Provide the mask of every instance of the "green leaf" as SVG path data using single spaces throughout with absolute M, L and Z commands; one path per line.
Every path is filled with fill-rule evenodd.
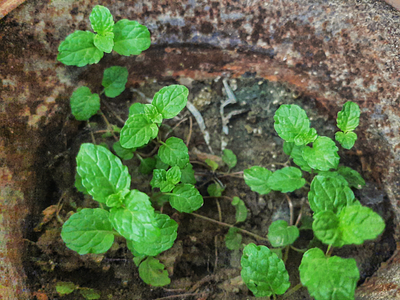
M 127 82 L 128 76 L 128 71 L 126 67 L 114 66 L 105 69 L 102 82 L 106 96 L 109 97 L 113 98 L 119 95 L 125 90 L 125 86 Z
M 89 88 L 83 86 L 76 89 L 71 96 L 70 101 L 71 111 L 77 120 L 83 121 L 87 120 L 94 115 L 95 115 L 100 108 L 100 99 L 97 93 L 92 94 Z
M 90 64 L 98 63 L 103 56 L 104 55 L 103 51 L 99 50 L 94 44 L 94 33 L 87 31 L 80 31 L 78 30 L 68 36 L 60 45 L 58 49 L 59 53 L 56 59 L 66 65 L 74 65 L 80 67 Z
M 342 110 L 338 113 L 337 120 L 337 124 L 338 128 L 342 130 L 344 132 L 353 131 L 359 124 L 360 110 L 359 106 L 355 103 L 351 101 L 347 101 L 343 106 Z
M 265 168 L 257 166 L 254 166 L 250 168 L 245 170 L 244 171 L 244 178 L 245 182 L 251 189 L 253 191 L 257 192 L 262 195 L 267 194 L 271 191 L 270 187 L 267 185 L 267 181 L 270 176 L 271 176 L 272 172 L 269 170 Z
M 368 207 L 355 205 L 353 206 L 345 207 L 341 212 L 339 216 L 340 222 L 339 227 L 342 233 L 341 239 L 342 239 L 344 245 L 349 244 L 354 244 L 358 245 L 363 243 L 366 239 L 367 240 L 375 239 L 378 235 L 382 233 L 385 227 L 385 223 L 381 216 Z
M 145 104 L 144 107 L 145 114 L 151 122 L 160 124 L 161 123 L 163 119 L 162 115 L 158 112 L 157 108 L 151 104 Z
M 285 167 L 278 170 L 273 173 L 269 177 L 267 181 L 267 185 L 273 190 L 280 191 L 284 193 L 291 192 L 304 186 L 305 182 L 306 182 L 304 178 L 302 178 L 302 174 L 301 170 L 295 167 Z
M 270 226 L 268 230 L 268 234 L 267 236 L 272 246 L 277 248 L 280 247 L 285 247 L 285 246 L 293 244 L 299 236 L 299 231 L 297 227 L 295 226 L 288 226 L 287 222 L 283 220 L 278 220 L 273 222 Z
M 163 87 L 160 91 L 155 94 L 152 103 L 162 115 L 164 119 L 169 119 L 174 117 L 179 114 L 179 113 L 186 105 L 189 92 L 185 86 L 181 85 L 171 85 L 169 86 Z
M 128 19 L 122 19 L 115 24 L 114 29 L 114 49 L 118 54 L 127 56 L 134 55 L 139 55 L 143 51 L 149 48 L 151 43 L 150 37 L 150 33 L 146 27 L 146 26 L 140 24 L 136 21 L 126 20 Z
M 312 148 L 308 147 L 308 146 L 303 149 L 303 156 L 304 160 L 308 163 L 310 167 L 314 169 L 323 171 L 327 171 L 332 168 L 335 169 L 337 168 L 339 161 L 339 156 L 337 153 L 338 149 L 336 146 L 334 141 L 328 137 L 323 136 L 319 136 L 314 142 Z
M 228 149 L 224 149 L 223 151 L 222 160 L 228 165 L 229 169 L 231 169 L 235 167 L 237 163 L 237 159 L 236 155 L 232 151 Z
M 129 116 L 133 115 L 134 114 L 144 114 L 145 112 L 144 110 L 145 104 L 139 103 L 135 103 L 131 105 L 129 109 Z
M 130 149 L 124 148 L 121 146 L 120 141 L 116 141 L 118 142 L 113 143 L 113 149 L 115 152 L 121 159 L 126 160 L 132 159 L 134 155 L 133 152 L 137 151 L 136 150 L 136 148 L 132 148 Z
M 96 5 L 92 10 L 92 11 L 89 17 L 91 24 L 92 29 L 96 32 L 101 34 L 109 32 L 112 32 L 114 28 L 114 24 L 113 17 L 111 13 L 108 8 L 105 7 L 100 5 Z
M 155 219 L 154 209 L 151 204 L 147 195 L 137 190 L 131 190 L 129 194 L 124 199 L 125 208 L 119 207 L 115 207 L 110 210 L 110 220 L 117 232 L 127 239 L 137 242 L 149 243 L 155 241 L 160 235 L 160 230 L 157 226 L 156 217 Z
M 75 176 L 75 183 L 74 185 L 76 189 L 80 192 L 81 192 L 86 195 L 88 195 L 88 193 L 86 189 L 82 184 L 82 179 L 78 173 L 76 173 Z
M 314 216 L 313 230 L 316 237 L 326 244 L 332 245 L 336 247 L 353 244 L 360 245 L 366 240 L 375 239 L 378 235 L 382 233 L 385 227 L 385 223 L 379 215 L 367 207 L 354 205 L 356 206 L 352 206 L 344 207 L 338 217 L 333 212 L 329 211 L 320 212 Z
M 283 262 L 276 254 L 271 252 L 266 246 L 257 246 L 252 243 L 245 246 L 241 260 L 242 271 L 241 272 L 241 276 L 246 285 L 253 293 L 255 297 L 268 297 L 275 294 L 283 295 L 290 286 L 289 277 L 288 273 Z
M 181 182 L 183 183 L 192 184 L 196 184 L 196 180 L 194 174 L 194 172 L 192 164 L 188 163 L 186 167 L 182 169 L 181 170 Z
M 114 45 L 114 34 L 111 32 L 107 32 L 103 34 L 96 34 L 93 41 L 96 48 L 97 48 L 101 51 L 108 53 L 111 53 Z
M 149 174 L 151 174 L 155 168 L 156 164 L 156 159 L 151 157 L 147 158 L 145 158 L 140 161 L 139 172 L 146 175 Z
M 216 163 L 216 162 L 212 160 L 207 158 L 204 162 L 210 167 L 212 171 L 213 171 L 217 170 L 219 166 L 218 167 L 218 163 Z
M 345 178 L 348 183 L 350 187 L 354 187 L 361 190 L 362 186 L 365 186 L 365 182 L 364 180 L 358 172 L 354 170 L 349 167 L 341 166 L 339 166 L 337 172 Z
M 308 194 L 308 198 L 311 209 L 316 213 L 323 211 L 329 210 L 336 214 L 341 211 L 343 207 L 347 206 L 354 205 L 355 201 L 354 193 L 348 186 L 346 181 L 341 176 L 318 174 L 320 175 L 315 176 L 311 184 L 309 193 Z
M 162 145 L 159 149 L 158 154 L 161 160 L 165 163 L 171 166 L 177 166 L 183 169 L 189 161 L 188 149 L 184 142 L 178 138 L 172 137 L 167 139 L 165 143 L 162 143 Z
M 317 248 L 314 248 L 307 251 L 303 256 L 301 264 L 299 268 L 301 283 L 306 286 L 311 296 L 318 300 L 354 300 L 354 294 L 356 286 L 360 276 L 355 259 L 345 259 L 335 256 L 327 258 L 321 250 Z
M 157 153 L 154 157 L 156 160 L 156 164 L 155 168 L 158 169 L 162 169 L 167 170 L 169 166 L 169 165 L 163 162 L 158 155 Z
M 142 280 L 147 284 L 154 286 L 164 286 L 170 284 L 170 280 L 168 276 L 168 271 L 164 270 L 165 266 L 156 259 L 152 257 L 149 257 L 139 265 L 139 275 Z
M 154 169 L 153 172 L 153 177 L 150 183 L 153 188 L 160 188 L 164 181 L 165 183 L 166 181 L 166 170 L 162 169 Z
M 173 245 L 177 235 L 178 224 L 172 219 L 168 215 L 162 214 L 157 214 L 155 215 L 157 222 L 157 226 L 160 230 L 160 236 L 154 241 L 149 243 L 130 241 L 130 247 L 133 247 L 136 251 L 142 255 L 155 256 L 164 251 L 170 249 Z
M 275 119 L 274 127 L 279 136 L 283 139 L 288 142 L 295 142 L 296 145 L 305 145 L 309 143 L 314 141 L 317 137 L 316 129 L 310 128 L 310 122 L 307 116 L 305 111 L 297 105 L 281 105 L 274 115 L 274 121 Z
M 89 288 L 80 288 L 80 293 L 85 299 L 90 300 L 99 299 L 101 295 L 100 292 L 97 291 L 93 289 Z
M 356 140 L 357 140 L 357 136 L 356 133 L 352 132 L 352 131 L 344 133 L 339 131 L 340 132 L 336 132 L 335 137 L 336 140 L 340 143 L 343 148 L 347 149 L 351 149 L 354 145 Z
M 127 196 L 130 191 L 129 189 L 123 189 L 125 190 L 121 190 L 117 192 L 119 193 L 113 194 L 107 197 L 106 204 L 109 207 L 116 207 L 116 206 L 120 207 L 123 205 L 125 197 Z
M 79 152 L 76 158 L 77 164 L 77 173 L 81 176 L 83 185 L 91 196 L 98 202 L 105 203 L 108 196 L 116 193 L 121 190 L 130 188 L 131 178 L 128 172 L 128 168 L 122 164 L 119 158 L 113 154 L 107 149 L 101 146 L 86 143 L 81 145 Z
M 133 115 L 129 116 L 122 129 L 120 135 L 120 140 L 122 147 L 127 148 L 137 148 L 146 145 L 149 141 L 157 136 L 159 130 L 157 125 L 153 123 L 143 114 Z
M 290 156 L 291 156 L 291 154 L 295 145 L 295 143 L 294 142 L 290 142 L 284 141 L 283 148 L 284 153 Z
M 168 181 L 175 185 L 179 183 L 181 178 L 181 172 L 179 167 L 177 166 L 175 166 L 173 167 L 167 171 L 166 176 L 167 181 Z
M 181 172 L 178 166 L 176 166 L 170 169 L 171 170 L 166 171 L 163 169 L 154 169 L 153 174 L 153 178 L 151 182 L 150 183 L 154 189 L 156 187 L 160 188 L 161 192 L 170 192 L 180 180 L 181 176 Z
M 226 188 L 222 187 L 218 184 L 212 183 L 214 184 L 210 184 L 207 188 L 207 191 L 210 196 L 215 197 L 220 197 L 225 189 Z
M 244 201 L 237 197 L 233 197 L 232 204 L 235 207 L 236 211 L 235 217 L 237 223 L 242 222 L 244 222 L 247 218 L 247 216 L 248 212 L 245 204 Z
M 307 147 L 303 145 L 298 146 L 293 143 L 292 142 L 293 145 L 290 156 L 293 160 L 293 162 L 297 165 L 303 170 L 309 172 L 311 172 L 312 169 L 306 161 L 304 160 L 303 155 L 303 149 Z M 285 144 L 287 143 L 289 142 L 285 142 Z
M 180 212 L 190 213 L 200 208 L 203 204 L 203 199 L 199 192 L 193 185 L 189 184 L 180 184 L 174 188 L 173 193 L 170 197 L 170 205 L 174 208 Z
M 68 248 L 77 252 L 81 255 L 89 253 L 105 253 L 112 245 L 114 241 L 114 234 L 112 225 L 109 219 L 109 213 L 101 208 L 91 209 L 85 208 L 80 211 L 72 215 L 63 225 L 61 235 L 62 238 Z
M 231 227 L 225 237 L 225 241 L 226 247 L 230 250 L 239 250 L 241 245 L 242 239 L 242 235 L 239 233 L 239 229 L 235 227 Z
M 71 282 L 66 282 L 58 281 L 56 285 L 56 290 L 60 295 L 61 296 L 72 293 L 76 288 L 75 284 Z

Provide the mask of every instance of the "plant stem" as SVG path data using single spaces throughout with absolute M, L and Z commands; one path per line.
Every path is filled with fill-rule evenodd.
M 287 247 L 286 245 L 284 254 L 283 259 L 283 260 L 286 265 L 286 260 L 287 262 L 290 247 L 288 245 Z
M 291 248 L 295 251 L 297 252 L 304 253 L 308 250 L 306 249 L 300 249 L 295 247 L 291 245 L 290 244 L 290 248 Z
M 231 228 L 237 228 L 238 230 L 239 231 L 248 235 L 252 236 L 258 240 L 268 241 L 269 240 L 265 237 L 263 237 L 248 231 L 234 226 L 229 224 L 212 219 L 201 215 L 193 213 L 188 213 L 191 215 L 195 216 L 195 217 L 203 219 L 220 225 L 223 226 Z
M 125 123 L 125 122 L 120 116 L 116 114 L 109 104 L 105 101 L 102 101 L 102 102 L 106 107 L 114 116 L 123 126 Z
M 325 255 L 328 257 L 330 257 L 332 253 L 333 249 L 332 245 L 329 245 Z
M 188 148 L 188 144 L 189 145 L 192 133 L 192 129 L 193 125 L 192 117 L 189 117 L 190 124 L 189 127 L 189 133 L 187 137 L 186 145 Z
M 300 283 L 299 283 L 284 294 L 283 297 L 284 298 L 286 299 L 287 298 L 293 294 L 298 290 L 304 286 Z
M 108 120 L 102 111 L 100 110 L 101 115 L 103 118 L 106 124 L 108 129 L 109 129 L 113 136 L 116 141 L 118 141 L 118 137 L 116 136 L 112 127 Z
M 292 226 L 293 224 L 293 205 L 291 200 L 289 196 L 285 193 L 286 198 L 288 202 L 290 213 L 290 221 L 289 225 Z

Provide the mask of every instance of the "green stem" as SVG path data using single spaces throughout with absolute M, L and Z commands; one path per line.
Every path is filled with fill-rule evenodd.
M 286 260 L 287 262 L 290 247 L 288 245 L 287 247 L 286 245 L 284 254 L 283 259 L 283 260 L 286 265 Z
M 248 231 L 234 226 L 229 224 L 212 219 L 198 214 L 192 213 L 188 213 L 191 215 L 195 216 L 195 217 L 203 219 L 220 225 L 223 226 L 231 228 L 237 228 L 238 230 L 239 231 L 248 235 L 252 236 L 258 240 L 268 241 L 268 239 L 264 237 L 258 235 Z
M 332 245 L 329 245 L 325 255 L 328 257 L 330 257 L 332 253 L 333 249 Z
M 298 290 L 304 286 L 300 283 L 298 284 L 285 293 L 283 296 L 284 299 L 288 298 Z
M 291 245 L 290 244 L 290 248 L 291 248 L 295 251 L 297 252 L 304 253 L 308 250 L 306 249 L 300 249 L 295 247 Z

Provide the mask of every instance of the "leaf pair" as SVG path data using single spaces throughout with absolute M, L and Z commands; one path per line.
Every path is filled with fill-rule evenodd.
M 355 199 L 354 194 L 348 185 L 349 184 L 345 178 L 337 172 L 324 172 L 315 176 L 311 184 L 308 196 L 311 209 L 314 211 L 314 221 L 312 227 L 314 233 L 323 243 L 339 247 L 350 244 L 361 244 L 366 240 L 375 238 L 384 231 L 385 224 L 381 217 L 369 208 L 363 206 Z M 341 172 L 349 178 L 360 182 L 356 171 L 350 169 L 342 168 Z
M 67 246 L 80 254 L 93 253 L 103 253 L 111 247 L 114 239 L 113 227 L 121 235 L 130 240 L 143 243 L 152 242 L 160 236 L 160 230 L 157 225 L 153 208 L 147 195 L 136 190 L 130 190 L 131 179 L 126 166 L 122 165 L 121 161 L 106 148 L 90 144 L 82 144 L 77 157 L 77 172 L 83 187 L 98 202 L 107 204 L 111 208 L 109 212 L 102 209 L 84 209 L 70 217 L 63 226 L 61 235 Z
M 105 6 L 98 5 L 93 8 L 90 18 L 92 28 L 97 34 L 87 31 L 76 31 L 68 36 L 59 46 L 57 60 L 67 65 L 74 65 L 81 67 L 90 64 L 98 63 L 103 56 L 104 52 L 109 53 L 113 50 L 120 54 L 125 56 L 136 55 L 149 48 L 150 44 L 150 34 L 147 28 L 135 21 L 123 19 L 114 24 L 113 17 L 109 10 Z
M 359 106 L 355 102 L 347 101 L 343 106 L 342 110 L 338 113 L 337 120 L 337 126 L 342 131 L 336 132 L 335 137 L 337 141 L 341 144 L 343 148 L 347 149 L 351 149 L 353 147 L 357 137 L 356 133 L 353 132 L 359 124 L 360 110 Z
M 165 119 L 173 118 L 186 106 L 188 94 L 188 90 L 185 86 L 179 85 L 172 85 L 163 88 L 158 92 L 155 95 L 151 104 L 142 105 L 138 104 L 130 111 L 130 115 L 121 131 L 121 145 L 125 148 L 137 148 L 146 145 L 149 141 L 157 136 L 158 132 L 158 125 Z M 174 142 L 175 147 L 183 148 L 177 142 Z
M 76 89 L 71 96 L 70 101 L 71 111 L 75 118 L 82 121 L 87 120 L 95 114 L 100 108 L 100 96 L 96 93 L 92 94 L 90 88 L 82 86 Z M 112 66 L 114 67 L 107 68 L 104 72 L 102 84 L 104 88 L 105 93 L 107 97 L 116 97 L 124 91 L 128 76 L 128 72 L 126 67 Z
M 301 170 L 295 167 L 285 167 L 281 169 L 274 172 L 262 167 L 256 166 L 251 167 L 251 168 L 244 170 L 244 179 L 246 183 L 251 189 L 253 191 L 257 192 L 262 195 L 267 194 L 272 190 L 280 191 L 284 193 L 291 192 L 304 186 L 306 180 L 302 176 Z

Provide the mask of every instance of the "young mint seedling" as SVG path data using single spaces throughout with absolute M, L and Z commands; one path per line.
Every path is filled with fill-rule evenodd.
M 92 29 L 98 34 L 87 31 L 76 31 L 68 36 L 59 46 L 57 60 L 67 65 L 74 65 L 80 67 L 90 64 L 98 63 L 104 55 L 104 52 L 109 53 L 113 50 L 122 55 L 128 56 L 133 55 L 138 55 L 143 51 L 149 48 L 150 44 L 150 34 L 147 28 L 135 21 L 123 19 L 114 24 L 113 17 L 109 10 L 105 6 L 97 5 L 93 9 L 89 17 Z
M 331 138 L 323 136 L 318 136 L 316 130 L 310 127 L 310 123 L 305 111 L 296 105 L 282 105 L 276 112 L 274 118 L 275 122 L 274 126 L 279 136 L 285 140 L 283 147 L 284 152 L 292 158 L 294 163 L 301 168 L 285 167 L 274 172 L 259 166 L 254 166 L 244 171 L 244 179 L 251 189 L 261 194 L 267 194 L 272 190 L 287 193 L 305 187 L 305 180 L 301 171 L 310 172 L 312 179 L 308 194 L 310 207 L 314 213 L 312 224 L 308 224 L 307 228 L 312 228 L 315 236 L 323 243 L 328 245 L 330 249 L 352 244 L 359 245 L 367 240 L 374 239 L 384 231 L 385 224 L 382 218 L 370 208 L 362 206 L 355 197 L 351 187 L 361 188 L 365 183 L 360 174 L 348 167 L 339 166 L 338 148 Z M 305 252 L 300 268 L 301 283 L 308 288 L 311 296 L 318 300 L 338 299 L 342 300 L 354 299 L 354 291 L 359 277 L 359 273 L 355 261 L 351 259 L 343 259 L 335 256 L 331 258 L 316 247 Z M 251 263 L 249 258 L 254 259 L 262 252 L 254 245 L 249 248 L 253 251 L 251 255 L 245 250 L 251 244 L 246 247 L 242 257 L 242 277 L 246 284 L 255 296 L 266 296 L 278 294 L 278 289 L 271 289 L 278 277 L 274 272 L 274 277 L 268 278 L 270 265 L 261 266 L 262 257 L 258 262 Z M 353 146 L 357 136 L 353 131 L 359 124 L 360 109 L 357 104 L 349 101 L 338 114 L 337 124 L 341 131 L 336 133 L 336 139 L 344 148 L 349 149 Z M 270 225 L 268 235 L 269 241 L 273 247 L 286 247 L 286 260 L 289 248 L 299 236 L 299 229 L 283 220 L 277 220 Z M 268 260 L 271 254 L 266 250 L 261 250 L 265 252 L 263 259 Z M 286 287 L 280 292 L 285 293 L 287 286 L 279 279 L 279 283 Z M 280 269 L 283 275 L 285 271 L 282 261 Z

